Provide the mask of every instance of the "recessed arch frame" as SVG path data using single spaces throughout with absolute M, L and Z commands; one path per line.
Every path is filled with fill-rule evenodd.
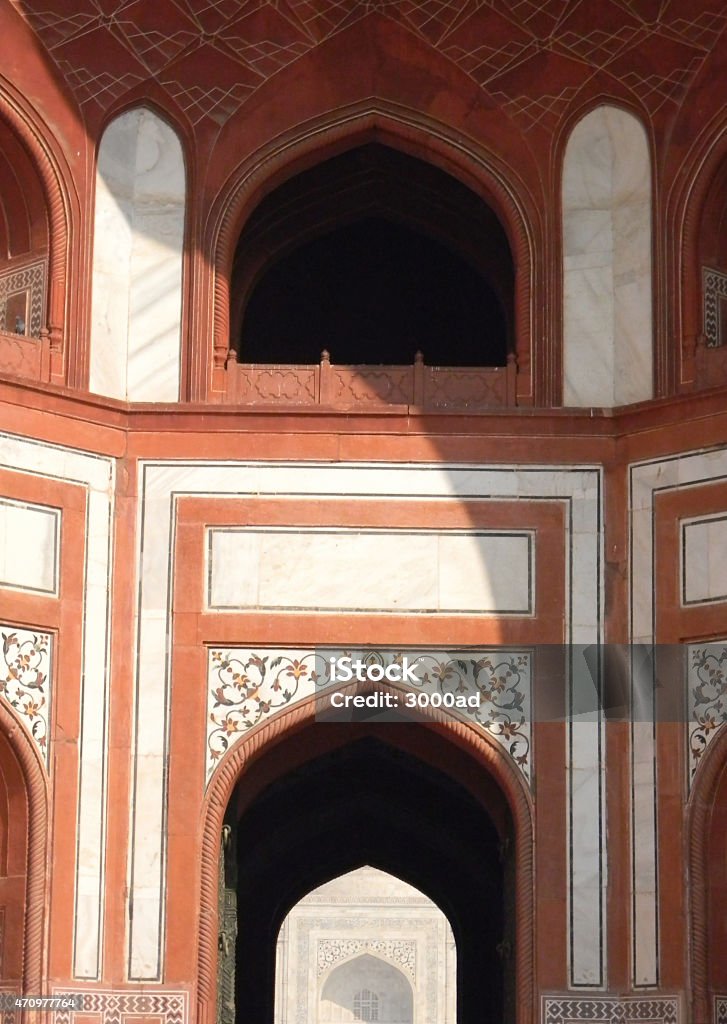
M 78 373 L 78 357 L 68 351 L 68 328 L 70 312 L 67 296 L 67 285 L 71 275 L 71 255 L 70 238 L 71 208 L 70 190 L 65 183 L 68 177 L 64 172 L 57 149 L 45 135 L 21 102 L 3 83 L 0 87 L 0 115 L 23 143 L 40 178 L 47 205 L 49 229 L 48 269 L 46 323 L 49 333 L 52 359 L 50 372 L 58 381 L 81 387 L 82 382 Z
M 18 764 L 24 782 L 28 807 L 26 846 L 26 906 L 24 918 L 22 973 L 24 993 L 42 993 L 46 972 L 46 900 L 48 867 L 49 821 L 48 805 L 49 801 L 48 778 L 38 752 L 16 714 L 0 699 L 0 735 L 7 743 Z
M 535 299 L 542 289 L 535 257 L 542 231 L 537 205 L 520 178 L 494 154 L 437 121 L 402 107 L 376 100 L 353 105 L 308 122 L 280 136 L 253 154 L 239 167 L 213 205 L 206 230 L 206 250 L 211 253 L 212 310 L 203 310 L 194 328 L 199 364 L 195 369 L 197 400 L 205 400 L 213 389 L 214 372 L 223 371 L 230 346 L 230 285 L 235 249 L 246 220 L 264 196 L 286 180 L 324 160 L 366 143 L 378 142 L 433 164 L 462 182 L 489 204 L 498 216 L 510 244 L 515 270 L 514 332 L 519 370 L 518 401 L 522 404 L 548 404 L 548 366 L 533 340 L 543 336 L 539 306 Z M 213 340 L 211 353 L 208 340 L 210 325 Z
M 243 778 L 249 764 L 265 750 L 293 735 L 306 726 L 314 723 L 319 703 L 318 694 L 274 715 L 265 723 L 253 729 L 229 750 L 216 769 L 210 781 L 201 812 L 200 916 L 197 969 L 197 1024 L 214 1024 L 216 1003 L 219 840 L 226 810 L 235 786 Z M 437 710 L 422 708 L 422 728 L 433 728 L 477 762 L 498 785 L 507 802 L 514 823 L 515 871 L 515 924 L 516 1024 L 531 1024 L 535 1013 L 534 992 L 534 827 L 533 803 L 522 778 L 497 742 L 476 726 Z M 382 683 L 376 685 L 383 692 L 399 693 L 398 687 Z
M 711 1024 L 712 1020 L 709 995 L 709 926 L 708 831 L 709 819 L 722 776 L 727 774 L 727 727 L 722 726 L 705 753 L 696 773 L 686 811 L 686 852 L 688 888 L 689 964 L 692 997 L 691 1016 L 692 1024 Z

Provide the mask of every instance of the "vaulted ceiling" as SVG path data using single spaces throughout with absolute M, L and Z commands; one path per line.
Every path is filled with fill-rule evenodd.
M 153 82 L 175 100 L 194 126 L 209 122 L 221 127 L 269 77 L 339 32 L 375 12 L 393 20 L 443 54 L 475 81 L 492 102 L 506 110 L 526 133 L 538 124 L 547 130 L 555 124 L 576 93 L 595 76 L 610 76 L 653 116 L 660 112 L 673 117 L 727 25 L 727 6 L 723 0 L 493 0 L 70 0 L 9 0 L 37 34 L 87 117 L 94 118 L 126 94 Z

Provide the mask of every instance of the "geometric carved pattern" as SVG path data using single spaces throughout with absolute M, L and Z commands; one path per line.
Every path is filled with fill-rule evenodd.
M 727 1024 L 727 996 L 715 996 L 715 1011 L 714 1016 L 715 1024 Z
M 90 1014 L 97 1015 L 99 1019 L 99 1024 L 124 1024 L 129 1018 L 162 1024 L 188 1024 L 188 996 L 186 992 L 109 992 L 85 989 L 73 990 L 83 998 L 83 1011 L 65 1010 L 54 1011 L 53 1024 L 84 1024 Z M 55 991 L 56 996 L 64 995 L 62 991 Z
M 688 663 L 687 708 L 687 738 L 689 754 L 689 770 L 688 783 L 690 787 L 704 751 L 727 719 L 727 641 L 713 641 L 708 645 L 689 645 L 687 649 Z
M 330 680 L 330 655 L 364 658 L 368 666 L 400 665 L 406 656 L 416 680 L 405 683 L 406 690 L 415 691 L 446 714 L 445 700 L 466 696 L 476 698 L 475 706 L 455 707 L 456 716 L 466 718 L 486 731 L 502 746 L 526 781 L 530 783 L 531 705 L 531 654 L 527 651 L 483 650 L 462 652 L 461 658 L 450 652 L 435 650 L 414 650 L 404 653 L 388 650 L 345 651 L 320 648 L 316 650 L 282 649 L 210 649 L 208 669 L 207 757 L 206 774 L 208 783 L 225 753 L 256 725 L 293 704 L 318 693 L 330 693 L 342 684 Z
M 357 939 L 322 939 L 318 941 L 317 972 L 319 976 L 324 973 L 340 961 L 352 957 L 369 950 L 395 963 L 415 980 L 416 974 L 416 941 L 400 939 L 394 940 L 355 938 Z
M 727 299 L 727 274 L 715 269 L 702 267 L 703 287 L 703 330 L 706 347 L 718 347 L 723 345 L 720 309 L 721 302 Z
M 572 1022 L 587 1021 L 591 1024 L 611 1024 L 617 1022 L 647 1024 L 679 1024 L 680 1012 L 679 1000 L 674 997 L 599 997 L 577 998 L 543 997 L 543 1024 L 568 1024 Z
M 2 659 L 0 663 L 0 698 L 8 702 L 19 716 L 38 748 L 47 768 L 50 754 L 48 747 L 51 695 L 52 638 L 49 634 L 31 632 L 11 625 L 0 624 L 0 636 L 2 640 Z
M 271 75 L 372 12 L 390 19 L 450 59 L 527 131 L 538 125 L 549 130 L 574 94 L 599 68 L 620 81 L 653 113 L 670 102 L 675 110 L 710 54 L 727 21 L 727 7 L 704 0 L 692 0 L 692 4 L 654 4 L 653 14 L 642 4 L 589 4 L 588 15 L 567 16 L 571 7 L 562 0 L 523 0 L 506 4 L 473 0 L 324 0 L 252 0 L 246 3 L 227 0 L 177 0 L 174 4 L 80 0 L 71 4 L 10 0 L 47 48 L 81 107 L 101 112 L 134 88 L 151 81 L 174 97 L 194 125 L 207 121 L 222 126 Z M 649 53 L 662 46 L 672 55 L 669 73 L 656 73 Z M 552 85 L 544 96 L 542 82 Z
M 28 322 L 25 326 L 25 337 L 39 338 L 43 324 L 45 301 L 46 259 L 42 259 L 18 268 L 11 268 L 0 275 L 0 330 L 10 333 L 14 333 L 14 325 L 6 323 L 6 301 L 12 294 L 29 292 L 29 309 Z

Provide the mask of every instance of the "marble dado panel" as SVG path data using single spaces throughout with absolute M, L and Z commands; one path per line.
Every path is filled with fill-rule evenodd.
M 691 787 L 703 754 L 721 726 L 727 722 L 727 639 L 706 644 L 687 645 L 687 710 L 688 786 Z
M 148 1024 L 189 1024 L 189 999 L 187 991 L 154 991 L 150 992 L 89 990 L 81 989 L 73 992 L 83 996 L 83 1010 L 58 1010 L 53 1015 L 54 1024 L 83 1024 L 90 1020 L 97 1020 L 99 1024 L 128 1024 L 132 1021 L 144 1021 Z M 54 996 L 68 995 L 67 991 L 55 990 Z
M 681 557 L 682 573 L 682 604 L 686 605 L 727 600 L 727 512 L 712 516 L 680 520 L 683 553 Z
M 208 529 L 208 607 L 217 610 L 305 610 L 490 614 L 534 615 L 534 534 L 530 532 L 341 528 L 227 528 Z
M 354 506 L 359 501 L 412 499 L 454 503 L 529 499 L 556 503 L 564 513 L 564 641 L 570 650 L 601 641 L 603 624 L 603 561 L 601 469 L 588 466 L 488 466 L 455 464 L 227 462 L 141 462 L 139 466 L 138 573 L 140 581 L 134 699 L 133 782 L 137 796 L 132 813 L 129 867 L 129 898 L 134 910 L 128 929 L 129 979 L 151 982 L 162 978 L 166 920 L 165 908 L 171 658 L 174 646 L 171 586 L 176 574 L 175 545 L 179 504 L 195 497 L 240 500 L 248 497 L 321 501 L 336 498 Z M 569 734 L 568 758 L 578 757 L 577 785 L 569 778 L 567 821 L 573 821 L 573 807 L 585 803 L 596 811 L 586 827 L 572 830 L 567 846 L 574 871 L 569 875 L 569 902 L 578 901 L 576 878 L 604 881 L 606 860 L 603 743 L 582 744 L 576 752 Z M 601 886 L 600 898 L 594 899 L 590 889 L 580 902 L 570 939 L 570 973 L 573 985 L 600 985 L 605 974 L 605 886 Z M 573 666 L 570 659 L 565 666 L 567 695 Z
M 58 592 L 61 513 L 60 509 L 0 498 L 0 587 L 8 587 L 29 592 L 57 596 Z
M 15 712 L 35 743 L 48 770 L 50 763 L 49 741 L 51 722 L 52 655 L 53 637 L 48 634 L 31 631 L 9 624 L 0 624 L 0 636 L 2 640 L 2 660 L 0 664 L 0 696 Z
M 271 649 L 211 649 L 208 658 L 207 773 L 208 784 L 223 757 L 252 727 L 290 706 L 316 694 L 321 695 L 321 709 L 329 712 L 329 695 L 345 685 L 330 680 L 330 657 L 345 655 L 384 667 L 401 663 L 404 653 L 421 684 L 408 683 L 404 689 L 436 699 L 446 696 L 478 696 L 480 702 L 477 708 L 459 709 L 453 713 L 474 723 L 496 739 L 527 781 L 531 782 L 532 762 L 531 750 L 532 656 L 528 650 L 505 651 L 496 649 L 479 651 L 449 652 L 439 650 L 365 651 L 319 648 L 315 650 Z
M 80 634 L 80 677 L 78 681 L 81 713 L 78 742 L 80 766 L 75 828 L 78 852 L 74 885 L 74 906 L 73 967 L 74 977 L 95 980 L 101 975 L 104 919 L 108 721 L 110 646 L 110 608 L 115 478 L 115 460 L 48 443 L 31 440 L 7 433 L 0 433 L 0 469 L 44 482 L 53 481 L 82 488 L 85 499 L 85 556 L 83 565 Z
M 616 1022 L 639 1022 L 639 1024 L 679 1024 L 681 1015 L 679 998 L 675 997 L 596 997 L 580 998 L 553 996 L 547 996 L 543 998 L 542 1024 L 569 1024 L 586 1020 L 592 1024 L 616 1024 Z
M 644 658 L 644 646 L 647 650 L 656 642 L 655 573 L 657 499 L 661 496 L 707 484 L 727 481 L 727 448 L 689 453 L 632 465 L 629 470 L 630 564 L 629 633 L 632 653 L 631 792 L 632 818 L 632 980 L 635 987 L 651 987 L 659 983 L 658 935 L 659 931 L 658 821 L 655 730 L 656 714 L 655 697 L 656 691 L 655 660 Z

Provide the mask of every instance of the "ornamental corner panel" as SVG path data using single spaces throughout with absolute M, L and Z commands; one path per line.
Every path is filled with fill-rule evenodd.
M 11 708 L 22 723 L 39 752 L 48 772 L 50 763 L 51 691 L 53 638 L 50 634 L 26 629 L 10 624 L 0 624 L 0 637 L 2 641 L 2 660 L 0 664 L 0 698 Z
M 332 703 L 333 695 L 351 691 L 355 678 L 336 678 L 336 666 L 345 665 L 344 675 L 360 661 L 367 685 L 404 675 L 399 693 L 390 699 L 397 702 L 372 706 L 378 721 L 399 721 L 430 709 L 469 722 L 496 740 L 530 787 L 532 780 L 532 678 L 532 652 L 528 649 L 463 651 L 318 648 L 314 649 L 232 648 L 212 647 L 208 652 L 206 775 L 207 786 L 224 756 L 253 728 L 292 705 L 319 694 L 315 716 L 320 720 L 353 720 L 353 709 Z

